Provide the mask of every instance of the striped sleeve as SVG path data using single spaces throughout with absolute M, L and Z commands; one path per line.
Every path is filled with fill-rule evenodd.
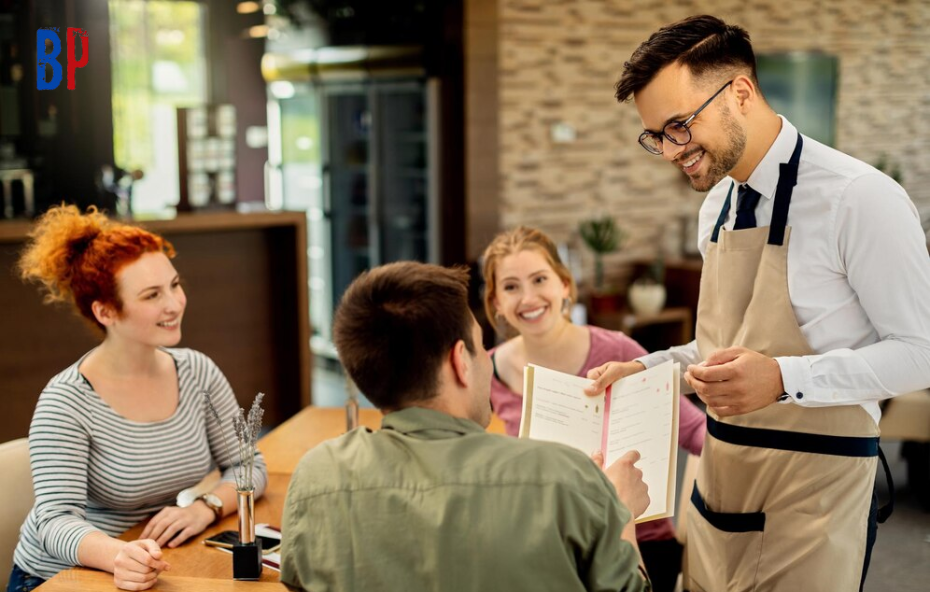
M 226 377 L 209 357 L 201 354 L 191 361 L 193 365 L 204 365 L 199 369 L 195 369 L 195 373 L 204 376 L 206 387 L 211 394 L 211 399 L 222 421 L 222 426 L 212 419 L 208 422 L 207 435 L 211 452 L 222 473 L 222 481 L 236 484 L 235 473 L 240 468 L 239 452 L 233 426 L 233 420 L 239 408 L 238 402 Z M 252 478 L 256 497 L 260 497 L 266 488 L 268 479 L 267 468 L 261 452 L 256 448 L 254 455 L 254 464 Z
M 79 407 L 80 393 L 67 385 L 50 383 L 40 396 L 30 429 L 29 441 L 35 500 L 34 512 L 39 546 L 49 555 L 78 566 L 78 547 L 84 536 L 98 529 L 86 521 L 87 484 L 90 432 L 83 410 Z

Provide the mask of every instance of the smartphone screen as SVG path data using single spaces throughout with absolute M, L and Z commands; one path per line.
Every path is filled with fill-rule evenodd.
M 205 545 L 218 547 L 228 549 L 232 549 L 234 544 L 239 541 L 238 531 L 228 530 L 219 533 L 204 540 Z M 282 540 L 258 535 L 255 538 L 261 540 L 263 554 L 275 552 L 278 550 Z

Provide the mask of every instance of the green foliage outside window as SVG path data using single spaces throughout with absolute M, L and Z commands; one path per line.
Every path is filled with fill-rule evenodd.
M 207 82 L 204 44 L 205 34 L 205 7 L 198 2 L 179 0 L 109 0 L 112 77 L 112 93 L 115 161 L 118 166 L 128 169 L 140 168 L 149 173 L 155 164 L 156 135 L 170 132 L 174 138 L 176 131 L 160 129 L 154 123 L 153 112 L 158 109 L 204 104 L 207 99 Z

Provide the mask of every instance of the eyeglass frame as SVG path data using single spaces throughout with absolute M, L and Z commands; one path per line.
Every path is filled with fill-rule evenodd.
M 638 141 L 641 146 L 651 154 L 660 155 L 664 154 L 664 141 L 666 140 L 678 146 L 683 146 L 688 144 L 692 139 L 690 128 L 695 118 L 719 95 L 730 85 L 735 81 L 732 79 L 726 83 L 708 99 L 695 111 L 688 117 L 684 120 L 668 122 L 663 128 L 661 132 L 654 132 L 646 130 L 640 135 Z M 670 126 L 677 126 L 687 132 L 688 138 L 685 142 L 680 143 L 670 136 L 666 131 Z M 663 149 L 657 153 L 643 142 L 647 138 L 656 138 L 663 145 Z

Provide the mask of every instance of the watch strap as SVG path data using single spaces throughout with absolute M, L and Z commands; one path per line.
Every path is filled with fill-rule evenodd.
M 222 504 L 218 505 L 212 502 L 209 498 L 212 497 L 216 497 L 215 494 L 204 494 L 200 496 L 194 501 L 200 500 L 204 502 L 204 504 L 214 512 L 214 523 L 219 521 L 222 516 Z

